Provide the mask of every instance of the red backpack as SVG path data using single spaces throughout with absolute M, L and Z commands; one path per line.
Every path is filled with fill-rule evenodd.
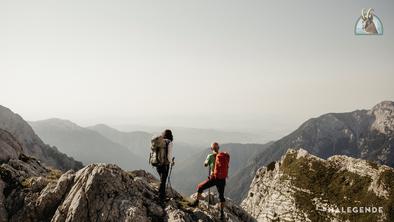
M 229 154 L 226 152 L 220 152 L 216 155 L 215 164 L 213 175 L 213 178 L 218 179 L 226 179 L 228 175 L 229 164 L 230 158 Z

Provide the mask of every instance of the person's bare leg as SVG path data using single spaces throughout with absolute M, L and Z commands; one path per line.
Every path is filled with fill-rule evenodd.
M 204 191 L 205 190 L 215 185 L 215 181 L 213 180 L 208 179 L 204 181 L 198 185 L 198 188 L 196 200 L 189 206 L 196 207 L 197 207 L 199 202 L 202 198 L 202 194 Z

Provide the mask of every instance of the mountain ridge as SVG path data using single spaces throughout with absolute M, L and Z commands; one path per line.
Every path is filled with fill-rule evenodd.
M 57 118 L 53 118 L 45 120 L 30 122 L 30 124 L 40 137 L 48 143 L 55 145 L 64 152 L 70 155 L 77 156 L 84 164 L 88 164 L 98 162 L 119 164 L 122 167 L 126 169 L 134 169 L 147 168 L 147 164 L 137 155 L 125 147 L 118 143 L 111 141 L 95 131 L 82 127 L 70 121 Z
M 0 105 L 0 129 L 7 131 L 17 138 L 21 145 L 24 151 L 27 155 L 31 155 L 36 157 L 45 163 L 45 164 L 59 168 L 63 170 L 74 169 L 78 169 L 82 167 L 82 163 L 60 152 L 59 152 L 57 148 L 46 144 L 39 138 L 30 125 L 19 115 L 15 113 L 10 109 Z
M 390 101 L 384 101 L 367 110 L 357 110 L 352 112 L 340 113 L 327 113 L 315 118 L 311 118 L 302 124 L 290 134 L 276 141 L 269 147 L 256 155 L 254 159 L 250 160 L 241 171 L 229 179 L 229 195 L 239 202 L 246 196 L 247 190 L 258 168 L 266 166 L 272 162 L 278 160 L 289 148 L 296 147 L 302 147 L 312 154 L 323 158 L 327 158 L 333 155 L 345 155 L 356 158 L 360 158 L 378 162 L 392 167 L 394 164 L 394 154 L 393 150 L 394 144 L 394 134 L 392 130 L 394 115 L 394 102 Z M 374 129 L 383 124 L 384 132 Z M 380 124 L 373 126 L 377 119 Z M 236 187 L 236 189 L 231 188 Z
M 152 138 L 160 134 L 154 134 L 141 131 L 123 132 L 104 124 L 98 124 L 87 128 L 94 130 L 99 133 L 105 137 L 128 148 L 128 149 L 142 157 L 147 157 L 150 151 L 151 143 Z M 173 156 L 176 157 L 176 163 L 184 160 L 196 153 L 197 153 L 200 148 L 199 147 L 184 143 L 177 140 L 177 136 L 174 134 L 173 149 Z

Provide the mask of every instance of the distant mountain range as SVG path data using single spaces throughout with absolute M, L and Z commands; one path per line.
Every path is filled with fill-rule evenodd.
M 0 129 L 8 132 L 2 132 L 5 134 L 10 133 L 12 137 L 15 137 L 17 141 L 19 141 L 24 154 L 28 155 L 33 156 L 37 158 L 48 166 L 56 167 L 56 168 L 64 170 L 73 169 L 78 169 L 82 168 L 82 163 L 60 152 L 56 147 L 45 144 L 35 133 L 29 124 L 20 116 L 4 106 L 0 106 Z
M 213 129 L 207 129 L 184 127 L 174 127 L 168 126 L 165 128 L 170 128 L 173 132 L 175 141 L 184 144 L 190 145 L 204 149 L 208 147 L 212 142 L 217 141 L 221 143 L 253 143 L 258 144 L 265 143 L 269 142 L 273 138 L 279 138 L 280 134 L 267 131 L 255 133 L 242 132 L 216 129 L 212 126 Z M 157 134 L 164 130 L 165 127 L 150 127 L 144 126 L 125 125 L 121 126 L 116 126 L 112 127 L 124 132 L 141 131 L 149 132 L 153 134 Z
M 296 130 L 290 134 L 275 142 L 266 149 L 262 149 L 237 173 L 229 179 L 227 191 L 229 196 L 238 201 L 240 201 L 245 197 L 251 182 L 255 175 L 257 169 L 279 159 L 290 148 L 303 148 L 312 154 L 325 159 L 334 155 L 342 155 L 369 160 L 380 164 L 384 164 L 393 167 L 394 165 L 394 102 L 390 101 L 386 101 L 378 104 L 370 110 L 358 110 L 346 113 L 328 113 L 317 118 L 313 118 L 305 122 Z
M 147 154 L 148 147 L 150 147 L 150 141 L 153 136 L 154 135 L 149 133 L 140 131 L 130 132 L 122 132 L 108 126 L 104 124 L 99 124 L 87 128 L 97 132 L 108 139 L 112 141 L 122 145 L 128 148 L 132 152 L 144 158 Z
M 292 133 L 277 141 L 263 145 L 259 144 L 242 144 L 238 143 L 222 144 L 222 149 L 228 151 L 231 156 L 231 164 L 230 175 L 226 189 L 226 194 L 239 203 L 246 195 L 250 184 L 258 169 L 280 159 L 289 148 L 301 147 L 313 155 L 326 159 L 334 155 L 342 155 L 369 160 L 379 164 L 383 164 L 393 167 L 394 163 L 394 153 L 392 149 L 394 145 L 394 102 L 386 101 L 378 104 L 369 110 L 358 110 L 346 113 L 330 113 L 308 120 Z M 147 165 L 147 155 L 149 151 L 149 141 L 153 134 L 145 132 L 123 132 L 104 125 L 98 125 L 87 128 L 81 127 L 69 121 L 53 119 L 31 123 L 35 131 L 46 142 L 57 146 L 59 150 L 82 161 L 86 164 L 96 162 L 115 163 L 126 169 L 144 169 L 152 171 L 151 167 Z M 174 152 L 177 159 L 173 174 L 173 183 L 180 191 L 189 194 L 195 191 L 196 184 L 207 177 L 208 171 L 202 165 L 209 151 L 207 148 L 212 141 L 221 141 L 220 139 L 216 140 L 214 136 L 221 136 L 215 131 L 195 131 L 188 129 L 189 135 L 174 130 L 175 144 Z M 16 136 L 18 140 L 23 141 L 22 146 L 25 152 L 40 159 L 46 163 L 64 169 L 81 167 L 74 160 L 60 153 L 56 148 L 45 145 L 28 124 L 19 116 L 3 106 L 0 113 L 0 129 L 4 129 Z M 189 145 L 182 142 L 189 137 L 191 138 L 189 142 L 198 144 Z M 232 136 L 237 138 L 241 134 Z
M 135 153 L 146 160 L 149 153 L 150 143 L 151 139 L 156 135 L 159 135 L 159 133 L 154 134 L 141 131 L 125 132 L 120 131 L 103 124 L 88 127 L 88 128 L 97 132 L 114 142 L 118 143 L 128 148 L 131 152 Z M 178 141 L 177 139 L 177 135 L 175 135 L 174 146 L 174 154 L 177 162 L 184 160 L 187 158 L 200 151 L 202 148 Z
M 55 145 L 63 152 L 70 155 L 75 156 L 85 164 L 100 162 L 117 164 L 123 168 L 128 170 L 135 169 L 144 169 L 152 172 L 156 171 L 152 167 L 148 165 L 148 157 L 150 150 L 150 141 L 155 134 L 140 131 L 130 132 L 122 132 L 103 124 L 87 127 L 82 127 L 70 121 L 53 118 L 53 119 L 31 122 L 29 122 L 37 134 L 47 143 Z M 202 148 L 174 141 L 174 155 L 176 158 L 176 162 L 180 162 L 200 151 Z
M 63 152 L 69 155 L 76 157 L 85 164 L 95 163 L 99 162 L 106 163 L 112 163 L 117 164 L 121 167 L 128 170 L 135 169 L 146 169 L 148 168 L 146 159 L 136 153 L 131 151 L 126 147 L 107 138 L 95 131 L 79 126 L 71 121 L 59 119 L 49 119 L 47 120 L 32 122 L 30 124 L 36 133 L 47 143 L 55 145 Z
M 378 104 L 369 110 L 358 110 L 346 113 L 330 113 L 308 120 L 292 133 L 275 142 L 260 144 L 221 143 L 221 151 L 230 152 L 230 168 L 225 195 L 241 204 L 242 208 L 229 201 L 225 210 L 228 217 L 233 221 L 350 221 L 392 221 L 394 172 L 394 102 L 386 101 Z M 110 218 L 122 220 L 126 219 L 158 220 L 162 212 L 166 211 L 172 219 L 180 217 L 188 221 L 205 221 L 218 213 L 216 208 L 209 208 L 203 200 L 204 209 L 190 209 L 185 204 L 189 201 L 175 192 L 174 199 L 169 202 L 170 207 L 157 210 L 157 183 L 152 176 L 143 171 L 126 172 L 111 164 L 99 164 L 95 162 L 115 163 L 125 169 L 134 169 L 143 168 L 151 170 L 144 156 L 149 150 L 149 141 L 152 134 L 143 132 L 126 133 L 101 125 L 85 128 L 66 120 L 52 119 L 29 123 L 45 142 L 56 145 L 59 149 L 45 144 L 35 133 L 27 122 L 7 108 L 0 106 L 0 221 L 20 221 L 28 217 L 33 220 L 47 220 L 62 221 L 66 218 L 71 221 L 90 220 L 104 214 Z M 203 167 L 203 163 L 210 150 L 201 148 L 209 145 L 208 141 L 213 137 L 206 137 L 204 146 L 177 148 L 185 153 L 175 165 L 172 179 L 174 187 L 187 194 L 193 193 L 197 184 L 208 177 L 208 169 Z M 373 214 L 355 214 L 332 213 L 348 207 L 382 207 L 385 213 Z M 52 168 L 64 170 L 81 168 L 83 164 L 66 155 L 73 156 L 87 164 L 92 163 L 76 173 L 72 171 L 63 174 Z M 131 207 L 130 213 L 125 214 L 124 203 Z M 120 214 L 112 214 L 112 210 L 122 209 Z M 95 214 L 89 214 L 90 210 L 94 210 Z M 41 163 L 53 167 L 48 168 Z

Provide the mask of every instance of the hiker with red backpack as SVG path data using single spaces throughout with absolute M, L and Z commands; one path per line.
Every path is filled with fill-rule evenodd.
M 199 201 L 204 190 L 216 185 L 219 195 L 220 203 L 220 215 L 221 219 L 224 219 L 224 213 L 225 199 L 224 194 L 226 182 L 226 179 L 228 175 L 228 171 L 230 158 L 229 154 L 225 152 L 219 152 L 219 144 L 216 142 L 211 145 L 211 149 L 212 153 L 208 155 L 204 163 L 205 167 L 209 166 L 211 170 L 210 174 L 207 180 L 204 181 L 197 186 L 198 190 L 196 200 L 190 205 L 194 207 L 198 206 Z
M 160 177 L 159 196 L 160 201 L 163 202 L 166 200 L 166 183 L 168 175 L 169 175 L 170 167 L 174 166 L 175 162 L 172 154 L 173 148 L 173 139 L 172 130 L 166 129 L 160 136 L 154 137 L 151 141 L 151 150 L 149 158 L 149 162 L 152 166 L 156 167 L 156 169 Z

